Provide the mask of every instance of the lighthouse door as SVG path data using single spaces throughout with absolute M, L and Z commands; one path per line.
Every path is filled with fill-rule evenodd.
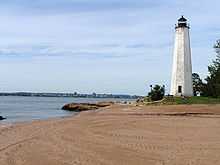
M 178 86 L 178 93 L 182 93 L 182 86 Z

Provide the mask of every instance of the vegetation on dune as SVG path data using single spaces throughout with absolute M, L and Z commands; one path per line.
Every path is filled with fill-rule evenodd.
M 195 96 L 193 97 L 185 98 L 175 97 L 174 99 L 174 103 L 177 104 L 219 104 L 220 102 L 220 98 L 203 97 L 201 96 Z
M 220 98 L 204 97 L 200 96 L 188 97 L 179 97 L 165 96 L 162 100 L 156 101 L 149 101 L 149 98 L 147 97 L 143 100 L 143 104 L 146 105 L 173 105 L 190 104 L 188 105 L 193 104 L 220 104 Z

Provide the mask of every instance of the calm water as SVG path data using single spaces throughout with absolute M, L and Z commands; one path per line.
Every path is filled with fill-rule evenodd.
M 7 96 L 0 96 L 0 116 L 6 117 L 7 119 L 3 121 L 0 121 L 0 125 L 2 123 L 22 122 L 24 121 L 39 120 L 58 117 L 63 117 L 67 116 L 72 115 L 75 113 L 61 110 L 62 106 L 67 103 L 76 102 L 89 102 L 91 103 L 101 101 L 128 101 L 124 99 L 123 100 L 119 99 L 107 99 L 85 98 L 76 98 L 54 97 L 27 97 Z

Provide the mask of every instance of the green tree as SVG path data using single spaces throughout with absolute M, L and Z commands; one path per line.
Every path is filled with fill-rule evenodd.
M 150 90 L 152 91 L 148 93 L 149 98 L 153 101 L 157 101 L 163 99 L 163 98 L 165 94 L 165 87 L 164 86 L 156 85 Z
M 208 70 L 209 74 L 206 79 L 205 79 L 207 83 L 204 85 L 203 90 L 203 95 L 205 96 L 220 97 L 220 40 L 218 40 L 214 46 L 215 51 L 217 54 L 216 59 L 212 61 L 212 64 L 208 66 Z
M 201 94 L 202 88 L 203 87 L 203 83 L 199 75 L 200 74 L 194 73 L 192 74 L 193 86 L 193 90 L 194 96 L 198 96 L 196 95 Z

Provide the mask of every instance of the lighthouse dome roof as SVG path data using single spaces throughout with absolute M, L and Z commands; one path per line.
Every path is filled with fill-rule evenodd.
M 183 15 L 180 19 L 177 20 L 180 22 L 186 22 L 187 21 L 186 17 L 185 19 Z

